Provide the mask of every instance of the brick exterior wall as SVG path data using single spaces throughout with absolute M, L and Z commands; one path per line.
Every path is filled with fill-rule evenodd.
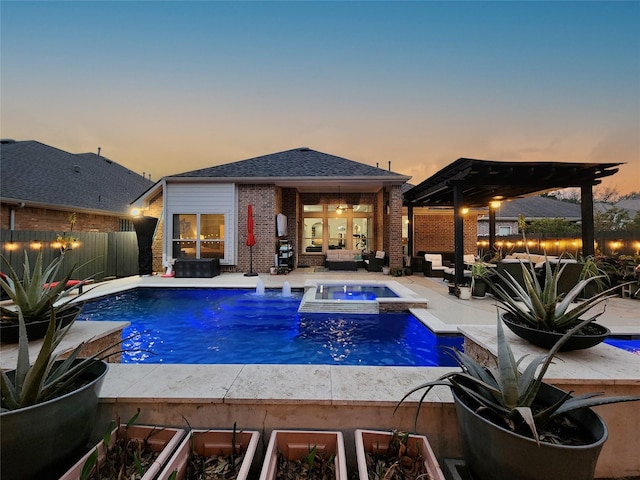
M 253 271 L 259 273 L 268 273 L 274 264 L 274 260 L 276 241 L 276 215 L 282 202 L 282 189 L 277 188 L 273 185 L 238 184 L 238 226 L 237 265 L 236 271 L 250 271 L 250 247 L 246 246 L 248 204 L 253 205 L 254 233 L 256 241 L 252 254 L 253 260 Z M 289 222 L 295 219 L 289 218 Z
M 453 211 L 426 212 L 414 213 L 414 235 L 413 240 L 414 256 L 418 251 L 435 252 L 454 252 L 454 219 Z M 477 223 L 475 215 L 470 214 L 465 218 L 464 225 L 464 254 L 475 254 L 477 251 Z
M 72 212 L 59 210 L 41 208 L 26 207 L 14 209 L 14 230 L 39 231 L 68 232 L 70 228 L 69 217 Z M 103 233 L 120 231 L 120 219 L 126 216 L 119 217 L 84 213 L 77 212 L 76 223 L 73 228 L 73 231 L 80 232 L 99 232 Z M 0 211 L 0 216 L 1 228 L 6 230 L 10 229 L 10 219 L 11 215 L 9 205 L 3 204 Z
M 390 269 L 403 267 L 402 223 L 402 187 L 394 184 L 388 194 L 389 212 L 388 216 L 385 211 L 386 220 L 385 225 L 385 239 L 384 250 L 388 256 Z

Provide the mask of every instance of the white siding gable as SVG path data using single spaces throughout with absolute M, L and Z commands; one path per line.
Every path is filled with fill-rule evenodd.
M 225 214 L 225 258 L 221 260 L 221 264 L 233 265 L 237 263 L 236 255 L 237 223 L 236 213 L 237 209 L 237 198 L 235 184 L 179 183 L 167 183 L 165 191 L 165 206 L 166 216 L 164 222 L 164 237 L 165 241 L 164 252 L 167 257 L 171 257 L 171 237 L 172 219 L 174 214 Z

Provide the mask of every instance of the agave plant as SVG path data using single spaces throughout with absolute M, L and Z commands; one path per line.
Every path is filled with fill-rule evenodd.
M 574 325 L 583 314 L 607 299 L 616 296 L 615 292 L 620 286 L 613 287 L 600 292 L 589 298 L 577 304 L 573 304 L 586 286 L 591 282 L 604 278 L 598 275 L 585 278 L 577 282 L 566 294 L 558 293 L 558 281 L 568 264 L 557 264 L 553 269 L 549 261 L 544 261 L 545 279 L 543 287 L 536 274 L 533 264 L 526 265 L 521 263 L 524 287 L 508 272 L 496 272 L 496 276 L 500 278 L 503 284 L 494 282 L 491 278 L 487 278 L 503 309 L 510 313 L 517 319 L 534 328 L 547 331 L 563 332 Z M 604 310 L 592 318 L 594 319 L 602 314 Z
M 13 379 L 3 370 L 0 377 L 1 407 L 2 412 L 23 408 L 55 398 L 65 392 L 74 381 L 90 366 L 106 357 L 105 353 L 113 347 L 110 346 L 90 357 L 81 359 L 77 358 L 85 343 L 77 346 L 66 359 L 58 361 L 59 355 L 54 352 L 71 327 L 73 322 L 65 327 L 56 322 L 55 311 L 51 308 L 48 328 L 34 364 L 30 364 L 28 341 L 25 321 L 20 310 L 18 310 L 19 326 L 19 340 L 17 365 Z
M 47 319 L 53 306 L 58 314 L 72 307 L 69 302 L 75 298 L 67 296 L 71 290 L 78 287 L 90 279 L 85 279 L 71 287 L 66 286 L 78 267 L 74 264 L 65 275 L 59 281 L 55 281 L 63 264 L 65 252 L 64 251 L 47 266 L 43 266 L 42 251 L 40 251 L 32 270 L 27 252 L 25 254 L 23 279 L 21 279 L 5 257 L 1 257 L 6 270 L 6 278 L 0 277 L 0 284 L 14 304 L 15 309 L 0 306 L 3 322 L 18 323 L 18 310 L 20 311 L 25 322 L 28 323 Z
M 560 338 L 547 354 L 535 357 L 521 373 L 518 368 L 524 357 L 516 361 L 511 348 L 505 336 L 501 320 L 497 320 L 497 368 L 491 370 L 457 349 L 452 349 L 453 355 L 461 370 L 447 373 L 437 380 L 425 383 L 409 391 L 399 402 L 396 409 L 412 394 L 424 389 L 416 411 L 416 420 L 425 397 L 434 386 L 447 386 L 474 399 L 482 408 L 490 411 L 499 417 L 505 419 L 504 423 L 514 430 L 517 423 L 524 422 L 531 432 L 534 439 L 539 443 L 538 430 L 554 417 L 575 410 L 608 404 L 640 400 L 640 396 L 617 396 L 596 398 L 602 393 L 589 393 L 573 397 L 569 391 L 559 402 L 534 412 L 532 406 L 538 395 L 545 374 L 555 356 L 565 342 L 578 330 L 594 320 L 594 316 L 581 322 Z

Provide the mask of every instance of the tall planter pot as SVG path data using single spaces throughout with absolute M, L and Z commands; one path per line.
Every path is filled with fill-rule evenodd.
M 589 409 L 573 411 L 567 415 L 590 433 L 593 441 L 581 446 L 567 446 L 541 442 L 538 446 L 533 439 L 525 437 L 500 427 L 476 414 L 459 396 L 454 389 L 454 397 L 462 443 L 464 459 L 475 480 L 592 480 L 601 449 L 608 436 L 606 425 L 596 413 Z M 546 404 L 554 403 L 562 397 L 565 392 L 548 384 L 543 384 L 538 397 Z
M 92 432 L 98 409 L 99 393 L 109 365 L 103 361 L 98 361 L 83 372 L 81 378 L 89 382 L 80 388 L 60 397 L 28 407 L 0 414 L 1 446 L 1 478 L 14 480 L 40 478 L 45 478 L 44 474 L 63 462 L 86 445 Z M 15 372 L 9 372 L 10 377 Z

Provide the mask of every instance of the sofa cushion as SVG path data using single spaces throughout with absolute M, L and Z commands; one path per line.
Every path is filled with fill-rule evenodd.
M 442 255 L 440 254 L 432 254 L 426 253 L 424 257 L 426 261 L 430 261 L 432 269 L 435 268 L 441 268 L 443 267 L 442 260 Z

